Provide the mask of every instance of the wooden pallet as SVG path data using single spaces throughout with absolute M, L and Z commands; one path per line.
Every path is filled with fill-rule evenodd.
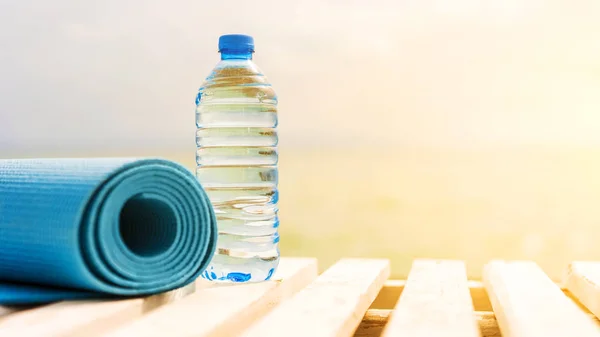
M 331 337 L 351 336 L 456 337 L 494 336 L 545 337 L 583 337 L 600 336 L 600 326 L 596 316 L 600 314 L 600 262 L 574 262 L 568 268 L 563 288 L 551 281 L 535 263 L 524 261 L 493 261 L 485 266 L 483 282 L 467 281 L 464 262 L 447 260 L 415 260 L 407 281 L 389 280 L 389 261 L 377 259 L 343 259 L 318 276 L 317 260 L 308 258 L 284 258 L 274 280 L 262 283 L 241 285 L 217 285 L 201 280 L 187 287 L 151 297 L 113 301 L 86 301 L 57 303 L 29 309 L 0 307 L 0 336 L 158 336 Z

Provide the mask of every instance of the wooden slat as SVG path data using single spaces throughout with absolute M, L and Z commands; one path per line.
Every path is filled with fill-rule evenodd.
M 4 337 L 13 336 L 79 336 L 84 335 L 89 336 L 96 335 L 107 327 L 138 318 L 151 309 L 155 303 L 169 303 L 192 293 L 196 287 L 195 283 L 182 288 L 149 297 L 145 299 L 140 298 L 124 300 L 110 301 L 69 301 L 52 304 L 33 309 L 15 313 L 0 319 L 0 336 Z
M 361 319 L 381 288 L 390 273 L 389 261 L 377 259 L 342 259 L 322 274 L 308 287 L 257 322 L 241 335 L 247 337 L 335 337 L 352 336 Z
M 593 320 L 588 317 L 575 303 L 565 296 L 558 286 L 533 262 L 523 261 L 506 262 L 502 261 L 493 261 L 484 267 L 484 282 L 503 337 L 583 337 L 600 336 L 600 330 Z
M 215 336 L 224 337 L 237 335 L 259 317 L 263 315 L 280 302 L 306 286 L 317 276 L 317 260 L 310 258 L 282 259 L 274 280 L 260 283 L 229 285 L 219 285 L 202 289 L 179 301 L 159 308 L 139 319 L 110 332 L 107 336 L 118 337 L 143 336 L 148 337 L 157 336 L 176 336 L 180 337 L 191 336 L 198 337 Z
M 473 303 L 470 295 L 464 262 L 460 261 L 416 260 L 413 264 L 400 300 L 394 310 L 390 321 L 384 330 L 382 337 L 428 337 L 432 336 L 443 337 L 478 337 L 480 333 L 474 317 Z
M 22 310 L 22 309 L 16 306 L 0 306 L 0 319 L 2 319 L 2 316 L 6 316 L 8 315 L 19 311 Z
M 574 295 L 576 299 L 580 302 L 591 312 L 598 317 L 600 317 L 600 262 L 574 262 L 569 265 L 564 282 L 564 286 Z

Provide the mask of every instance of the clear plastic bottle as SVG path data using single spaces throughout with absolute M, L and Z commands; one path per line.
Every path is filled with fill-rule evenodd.
M 253 61 L 254 42 L 252 37 L 244 35 L 222 35 L 219 40 L 221 59 L 200 88 L 196 100 L 197 177 L 207 191 L 216 213 L 219 233 L 217 251 L 203 277 L 210 280 L 225 282 L 257 282 L 270 279 L 279 264 L 278 204 L 278 172 L 277 97 L 272 87 Z

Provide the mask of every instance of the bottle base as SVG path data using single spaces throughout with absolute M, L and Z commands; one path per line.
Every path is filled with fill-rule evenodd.
M 272 278 L 279 264 L 279 257 L 267 260 L 256 258 L 243 258 L 220 255 L 215 255 L 207 268 L 202 274 L 202 278 L 206 279 L 213 282 L 226 283 L 252 283 L 268 281 Z

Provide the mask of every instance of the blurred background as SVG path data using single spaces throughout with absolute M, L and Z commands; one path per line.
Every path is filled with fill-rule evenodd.
M 162 156 L 194 168 L 195 145 L 194 100 L 198 87 L 218 61 L 217 40 L 224 33 L 252 34 L 256 42 L 255 60 L 274 86 L 280 99 L 281 255 L 318 256 L 322 269 L 344 256 L 392 258 L 393 277 L 405 278 L 414 257 L 466 259 L 470 278 L 480 278 L 482 264 L 493 258 L 532 259 L 558 281 L 569 261 L 600 259 L 600 98 L 600 2 L 595 0 L 494 0 L 353 0 L 158 1 L 124 0 L 86 1 L 68 0 L 2 0 L 0 8 L 0 157 Z

